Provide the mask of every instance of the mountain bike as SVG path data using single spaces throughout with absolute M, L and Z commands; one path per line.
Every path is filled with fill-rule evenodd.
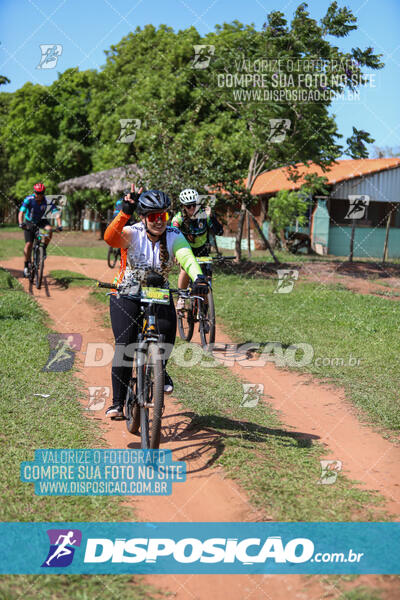
M 143 287 L 136 283 L 118 285 L 98 282 L 99 287 L 117 290 L 117 295 L 140 300 L 141 310 L 140 318 L 142 327 L 134 347 L 133 374 L 128 386 L 124 408 L 127 430 L 134 435 L 140 430 L 141 444 L 142 449 L 158 449 L 160 443 L 162 415 L 164 408 L 164 386 L 165 366 L 163 358 L 163 351 L 164 335 L 158 333 L 157 315 L 155 309 L 157 304 L 170 304 L 170 293 L 176 293 L 181 294 L 181 290 L 159 288 L 153 287 Z
M 117 262 L 118 258 L 122 257 L 121 256 L 121 250 L 122 249 L 118 248 L 109 247 L 108 251 L 107 260 L 108 265 L 110 268 L 114 268 Z
M 35 281 L 36 288 L 40 290 L 42 282 L 46 247 L 45 240 L 49 237 L 49 233 L 45 229 L 41 229 L 33 223 L 28 226 L 34 233 L 34 238 L 32 250 L 32 258 L 29 267 L 29 280 L 32 284 Z
M 190 286 L 185 292 L 180 294 L 185 300 L 185 307 L 177 313 L 178 321 L 178 329 L 181 339 L 188 342 L 192 339 L 195 323 L 198 322 L 202 348 L 206 351 L 212 350 L 215 340 L 216 323 L 214 299 L 212 289 L 212 266 L 213 262 L 222 262 L 233 259 L 235 257 L 226 257 L 219 253 L 217 256 L 210 256 L 196 257 L 197 261 L 200 265 L 209 285 L 209 291 L 206 298 L 194 297 L 190 295 Z

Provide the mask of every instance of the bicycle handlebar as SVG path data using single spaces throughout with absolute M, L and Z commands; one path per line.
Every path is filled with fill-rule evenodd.
M 104 283 L 106 282 L 99 282 L 98 280 L 97 285 L 97 287 L 109 289 L 116 289 L 118 292 L 118 286 L 114 284 Z
M 34 233 L 38 232 L 42 229 L 44 229 L 45 228 L 40 226 L 35 223 L 25 221 L 21 224 L 26 226 L 21 228 L 25 230 L 30 230 L 34 232 Z M 60 233 L 63 232 L 58 230 L 58 227 L 54 228 L 52 226 L 52 233 Z
M 218 256 L 213 256 L 212 259 L 217 261 L 218 260 L 233 260 L 237 257 L 233 256 L 225 256 L 221 254 L 216 255 Z
M 123 286 L 97 281 L 97 287 L 108 289 L 112 289 L 123 294 L 124 289 L 128 286 Z M 197 298 L 203 300 L 205 299 L 200 296 L 191 295 L 185 290 L 174 288 L 166 288 L 170 292 L 174 294 L 176 293 L 180 296 L 193 298 Z

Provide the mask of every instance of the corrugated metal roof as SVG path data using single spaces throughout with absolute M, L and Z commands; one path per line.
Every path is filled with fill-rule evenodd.
M 377 172 L 361 178 L 357 178 L 343 181 L 334 185 L 330 194 L 331 198 L 343 199 L 347 199 L 349 195 L 365 195 L 369 196 L 370 201 L 379 202 L 383 202 L 400 203 L 400 168 L 392 168 L 392 169 Z
M 292 190 L 299 189 L 304 182 L 304 175 L 311 173 L 315 173 L 320 176 L 325 176 L 328 180 L 328 184 L 332 185 L 344 181 L 400 167 L 400 158 L 382 158 L 376 159 L 339 160 L 329 167 L 329 171 L 325 172 L 317 165 L 311 162 L 311 165 L 297 164 L 298 172 L 303 176 L 296 182 L 288 180 L 288 169 L 285 167 L 273 170 L 263 174 L 258 177 L 253 187 L 252 192 L 253 195 L 269 194 L 274 193 L 282 189 L 287 189 Z M 358 191 L 354 192 L 351 193 L 359 193 Z

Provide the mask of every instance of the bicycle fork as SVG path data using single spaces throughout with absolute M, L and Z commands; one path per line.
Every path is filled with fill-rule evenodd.
M 136 357 L 135 362 L 136 366 L 137 386 L 137 398 L 139 406 L 143 408 L 151 408 L 155 405 L 153 403 L 145 402 L 149 395 L 147 387 L 148 385 L 148 381 L 146 375 L 146 360 L 148 348 L 148 342 L 145 340 L 140 340 L 139 345 L 136 351 Z

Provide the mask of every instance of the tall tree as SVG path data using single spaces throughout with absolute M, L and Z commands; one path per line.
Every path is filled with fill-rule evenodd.
M 337 2 L 332 2 L 320 24 L 310 17 L 305 2 L 298 7 L 290 26 L 280 11 L 271 12 L 261 32 L 226 26 L 206 36 L 206 42 L 215 46 L 215 60 L 211 60 L 211 68 L 207 70 L 209 77 L 205 81 L 204 72 L 200 74 L 202 86 L 207 89 L 209 101 L 214 103 L 216 115 L 229 110 L 240 120 L 245 130 L 242 140 L 247 146 L 250 154 L 245 182 L 246 191 L 251 192 L 258 176 L 277 167 L 288 166 L 294 178 L 298 177 L 295 164 L 311 161 L 325 168 L 343 152 L 334 117 L 328 114 L 335 93 L 340 93 L 347 89 L 352 90 L 366 81 L 360 69 L 365 66 L 374 70 L 384 65 L 370 47 L 363 51 L 357 48 L 348 53 L 342 52 L 328 41 L 327 36 L 343 37 L 356 28 L 356 19 L 349 9 L 338 9 Z M 353 134 L 347 141 L 347 151 L 354 157 L 366 156 L 365 142 L 372 142 L 367 132 L 353 128 Z M 249 207 L 244 196 L 240 213 L 235 255 L 240 258 L 244 216 Z M 288 131 L 273 132 L 271 126 L 279 121 L 289 125 Z M 263 82 L 264 87 L 258 88 L 256 76 L 265 75 Z M 308 101 L 297 99 L 301 91 L 308 93 Z M 306 71 L 313 65 L 312 76 Z M 258 67 L 265 64 L 265 69 Z M 274 96 L 275 91 L 281 95 Z
M 90 71 L 80 72 L 76 69 L 68 69 L 49 87 L 28 83 L 14 93 L 9 100 L 9 111 L 5 126 L 1 134 L 1 142 L 8 156 L 8 169 L 14 180 L 13 191 L 15 196 L 20 199 L 30 192 L 35 181 L 42 180 L 50 193 L 58 193 L 57 184 L 64 179 L 89 173 L 92 167 L 91 156 L 94 141 L 87 115 L 95 73 Z

